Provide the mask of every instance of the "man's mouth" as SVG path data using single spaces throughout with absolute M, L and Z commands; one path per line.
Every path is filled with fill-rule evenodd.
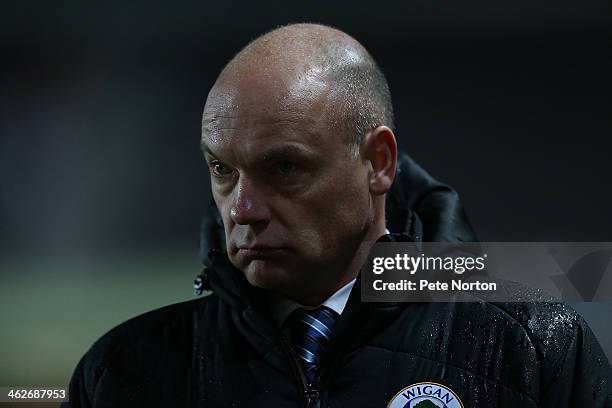
M 242 260 L 247 262 L 255 260 L 265 259 L 269 259 L 277 256 L 283 252 L 286 248 L 258 244 L 254 245 L 237 246 L 237 256 Z

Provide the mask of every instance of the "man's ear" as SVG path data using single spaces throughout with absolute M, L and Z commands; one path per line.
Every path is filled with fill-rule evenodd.
M 386 126 L 379 126 L 365 134 L 362 146 L 363 158 L 368 161 L 370 165 L 369 180 L 371 194 L 380 195 L 387 193 L 391 187 L 395 176 L 397 161 L 397 146 L 396 139 L 391 129 Z

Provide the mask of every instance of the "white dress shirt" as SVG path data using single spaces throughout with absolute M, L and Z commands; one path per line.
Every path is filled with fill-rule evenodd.
M 279 297 L 273 300 L 273 317 L 275 322 L 281 327 L 284 322 L 291 313 L 298 308 L 302 308 L 306 310 L 310 310 L 315 309 L 321 306 L 326 306 L 333 310 L 340 315 L 341 315 L 346 305 L 347 301 L 356 279 L 355 278 L 339 289 L 320 305 L 316 306 L 306 306 L 288 298 L 279 296 Z

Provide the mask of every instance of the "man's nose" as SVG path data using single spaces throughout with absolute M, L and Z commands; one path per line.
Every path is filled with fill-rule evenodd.
M 236 184 L 234 198 L 230 210 L 230 217 L 235 224 L 244 225 L 249 225 L 268 222 L 270 218 L 270 211 L 265 198 L 265 192 L 251 181 L 243 179 Z

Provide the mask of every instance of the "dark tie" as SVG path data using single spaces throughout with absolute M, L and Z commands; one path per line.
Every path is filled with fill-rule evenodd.
M 338 313 L 327 307 L 322 306 L 313 310 L 306 310 L 299 308 L 292 312 L 286 322 L 287 327 L 291 329 L 291 339 L 292 345 L 303 367 L 309 384 L 311 384 L 316 374 L 320 361 L 321 357 L 325 351 L 330 337 L 332 329 L 339 317 Z

